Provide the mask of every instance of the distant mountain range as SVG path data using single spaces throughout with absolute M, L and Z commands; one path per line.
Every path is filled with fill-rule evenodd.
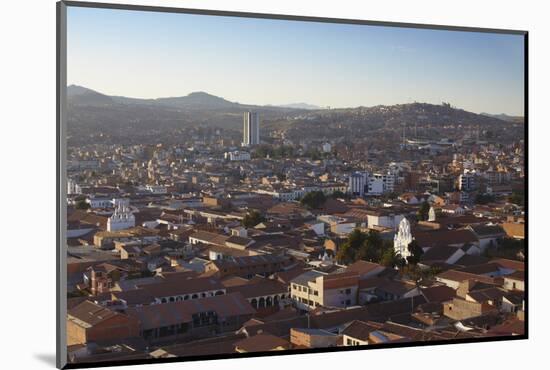
M 70 85 L 67 89 L 67 106 L 69 134 L 74 142 L 77 137 L 92 136 L 98 133 L 105 133 L 114 137 L 123 138 L 129 136 L 134 136 L 141 132 L 146 132 L 152 129 L 161 132 L 169 132 L 188 126 L 218 127 L 238 129 L 242 127 L 243 112 L 252 110 L 260 113 L 263 122 L 274 121 L 286 121 L 288 117 L 300 116 L 312 110 L 280 106 L 264 106 L 245 104 L 234 102 L 203 92 L 194 92 L 185 96 L 150 99 L 131 98 L 122 96 L 110 96 L 82 86 Z
M 273 105 L 255 105 L 232 102 L 223 98 L 204 92 L 193 92 L 185 96 L 175 97 L 168 97 L 152 99 L 133 98 L 121 96 L 109 96 L 88 88 L 76 85 L 70 85 L 67 90 L 68 102 L 74 105 L 86 105 L 90 106 L 99 105 L 127 104 L 152 105 L 169 107 L 190 110 L 256 109 L 261 110 L 306 110 L 310 111 L 317 110 L 322 110 L 326 108 L 304 102 L 296 103 Z M 504 114 L 499 114 L 481 113 L 480 115 L 497 119 L 508 122 L 523 122 L 523 117 L 519 116 L 512 116 Z M 350 107 L 345 109 L 359 109 Z
M 109 96 L 98 92 L 88 88 L 76 85 L 69 85 L 67 91 L 68 101 L 70 104 L 81 105 L 130 104 L 159 105 L 180 108 L 203 109 L 232 108 L 240 104 L 231 102 L 219 97 L 203 92 L 193 92 L 186 96 L 178 97 L 171 97 L 152 99 L 131 98 L 122 96 Z
M 244 109 L 277 110 L 280 108 L 284 109 L 303 110 L 317 110 L 322 108 L 317 106 L 305 103 L 297 103 L 282 105 L 267 105 L 263 106 L 237 103 L 229 101 L 223 98 L 209 94 L 205 92 L 193 92 L 185 96 L 150 99 L 131 98 L 122 96 L 109 96 L 98 92 L 88 88 L 76 85 L 69 85 L 67 92 L 68 100 L 70 104 L 79 105 L 93 105 L 130 104 L 155 105 L 190 110 L 195 110 Z
M 313 110 L 317 110 L 324 109 L 324 108 L 319 106 L 306 103 L 302 103 L 295 103 L 280 105 L 275 105 L 278 107 L 289 108 L 298 109 Z
M 484 112 L 480 114 L 482 115 L 499 119 L 504 121 L 518 123 L 523 123 L 524 121 L 524 117 L 522 116 L 513 116 L 502 113 L 500 114 L 490 114 Z
M 252 105 L 235 102 L 203 92 L 194 92 L 185 96 L 150 99 L 143 99 L 118 96 L 109 96 L 82 86 L 70 85 L 67 90 L 68 129 L 73 141 L 103 133 L 112 136 L 114 141 L 148 132 L 173 132 L 185 127 L 216 127 L 237 130 L 242 128 L 243 112 L 253 110 L 259 112 L 265 132 L 274 129 L 295 130 L 289 134 L 299 137 L 304 135 L 330 137 L 343 130 L 361 135 L 371 135 L 377 130 L 387 130 L 400 133 L 404 126 L 425 126 L 442 127 L 446 125 L 476 125 L 493 131 L 510 124 L 522 122 L 519 118 L 502 115 L 476 114 L 445 104 L 412 103 L 383 106 L 325 109 L 306 103 L 297 103 L 282 105 Z

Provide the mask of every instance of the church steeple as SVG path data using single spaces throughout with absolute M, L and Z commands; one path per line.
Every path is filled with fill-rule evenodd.
M 132 213 L 128 205 L 122 202 L 116 204 L 114 212 L 107 222 L 107 231 L 115 231 L 130 228 L 135 226 L 135 217 Z
M 432 222 L 436 221 L 436 215 L 435 211 L 433 207 L 430 207 L 428 215 L 428 221 Z
M 409 244 L 411 243 L 413 239 L 411 231 L 411 227 L 410 223 L 407 218 L 403 218 L 399 224 L 398 231 L 394 238 L 394 249 L 395 253 L 405 259 L 411 255 L 408 249 Z

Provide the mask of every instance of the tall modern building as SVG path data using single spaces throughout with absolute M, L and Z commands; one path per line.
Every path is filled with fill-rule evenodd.
M 464 191 L 470 191 L 475 190 L 476 186 L 475 182 L 475 178 L 474 174 L 465 172 L 465 173 L 460 175 L 458 180 L 459 190 Z
M 349 186 L 348 184 L 349 193 L 353 195 L 363 197 L 365 193 L 365 190 L 367 183 L 369 175 L 367 172 L 355 172 L 350 175 L 349 180 Z
M 243 140 L 242 145 L 247 146 L 256 145 L 260 143 L 259 134 L 259 117 L 258 113 L 254 112 L 245 112 L 243 120 Z

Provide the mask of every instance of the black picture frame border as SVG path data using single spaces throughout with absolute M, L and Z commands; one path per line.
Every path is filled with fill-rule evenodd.
M 300 354 L 343 352 L 390 348 L 418 347 L 457 344 L 480 343 L 520 340 L 529 339 L 529 241 L 529 178 L 528 174 L 529 152 L 529 62 L 528 30 L 522 30 L 415 23 L 379 21 L 339 18 L 263 13 L 170 7 L 62 0 L 56 3 L 56 132 L 56 175 L 57 179 L 56 190 L 56 268 L 56 367 L 60 369 L 71 369 L 183 362 L 274 356 L 284 356 Z M 524 157 L 525 247 L 525 288 L 524 292 L 525 312 L 525 331 L 523 335 L 441 340 L 422 342 L 392 343 L 363 346 L 352 346 L 304 349 L 295 349 L 279 351 L 189 356 L 185 357 L 150 359 L 133 359 L 75 363 L 67 363 L 66 338 L 66 314 L 67 310 L 66 287 L 66 251 L 65 247 L 66 205 L 66 86 L 66 46 L 67 41 L 66 14 L 67 7 L 93 8 L 202 15 L 247 18 L 345 24 L 468 32 L 516 35 L 522 35 L 524 39 L 524 139 L 525 153 Z

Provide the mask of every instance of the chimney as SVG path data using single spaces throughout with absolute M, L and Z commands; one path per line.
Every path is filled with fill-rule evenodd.
M 457 296 L 464 298 L 465 298 L 468 293 L 469 293 L 476 283 L 476 281 L 472 279 L 468 279 L 461 282 L 458 289 L 457 290 Z

